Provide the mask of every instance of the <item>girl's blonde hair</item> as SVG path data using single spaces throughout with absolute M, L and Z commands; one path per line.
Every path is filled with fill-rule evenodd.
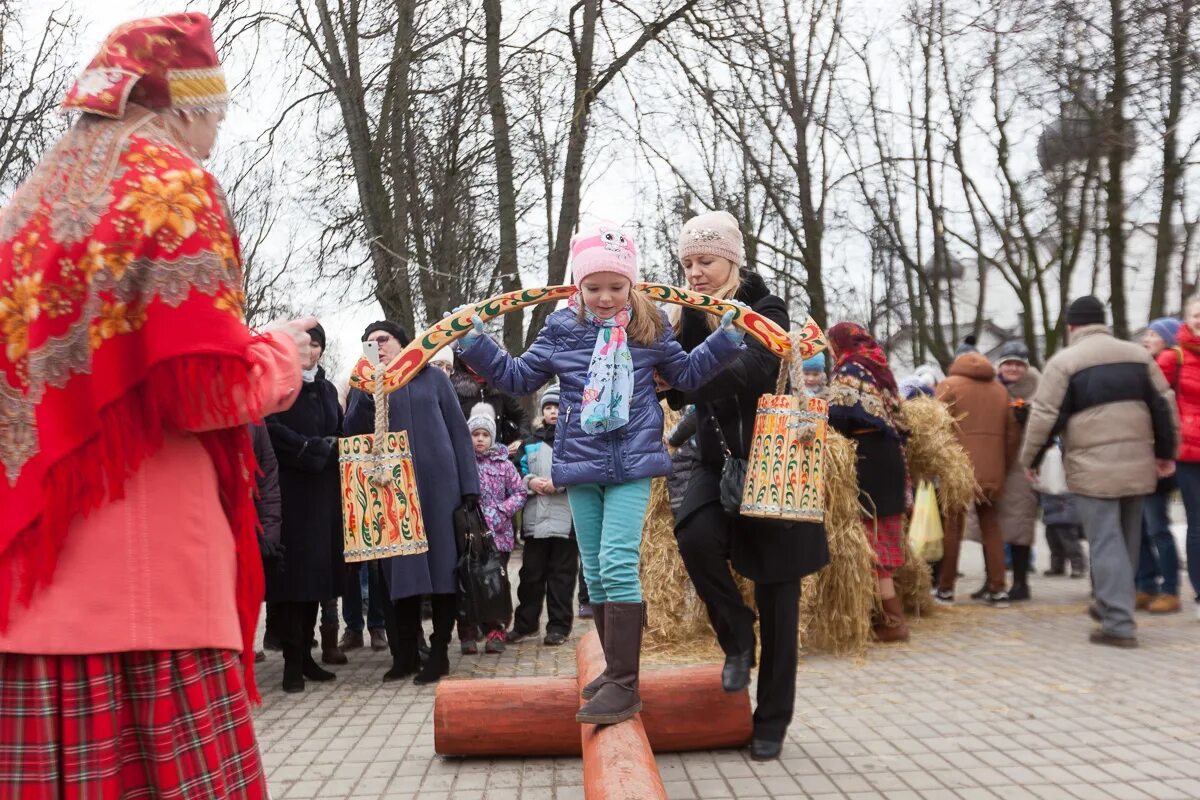
M 657 306 L 646 296 L 631 285 L 630 291 L 631 321 L 625 329 L 630 341 L 643 346 L 652 346 L 662 335 L 665 329 L 661 314 Z M 577 317 L 582 321 L 585 316 L 584 305 L 581 300 Z
M 710 292 L 710 296 L 725 300 L 735 297 L 741 285 L 742 279 L 740 266 L 726 258 L 731 267 L 728 278 L 722 285 Z M 678 332 L 681 323 L 683 306 L 672 306 L 668 312 L 668 316 L 675 331 Z M 705 314 L 707 324 L 710 330 L 716 330 L 720 321 L 719 317 L 712 314 Z

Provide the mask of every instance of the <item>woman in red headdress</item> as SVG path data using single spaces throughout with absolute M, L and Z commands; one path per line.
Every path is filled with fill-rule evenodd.
M 253 335 L 242 322 L 242 278 L 238 243 L 221 188 L 199 164 L 210 153 L 228 96 L 206 16 L 182 14 L 131 22 L 115 30 L 69 92 L 63 108 L 83 113 L 0 214 L 0 509 L 0 797 L 26 798 L 156 796 L 191 798 L 263 798 L 265 783 L 250 716 L 254 630 L 263 590 L 252 489 L 256 467 L 245 423 L 288 406 L 300 383 L 298 348 L 314 320 L 289 323 L 273 334 Z
M 876 571 L 882 606 L 873 626 L 874 637 L 881 642 L 907 641 L 909 634 L 901 602 L 896 594 L 892 578 L 895 570 L 904 563 L 903 525 L 909 497 L 907 469 L 903 446 L 907 431 L 903 420 L 897 384 L 882 348 L 866 329 L 856 323 L 842 322 L 833 326 L 827 333 L 835 364 L 827 395 L 829 402 L 829 425 L 856 443 L 860 504 L 864 511 L 862 520 L 876 554 Z

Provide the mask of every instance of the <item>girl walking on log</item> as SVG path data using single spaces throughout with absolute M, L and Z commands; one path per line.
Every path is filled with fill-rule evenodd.
M 474 330 L 465 337 L 460 358 L 501 391 L 516 395 L 531 393 L 557 375 L 561 394 L 560 419 L 554 440 L 552 483 L 567 490 L 589 593 L 607 665 L 605 671 L 582 691 L 588 700 L 575 717 L 582 723 L 609 724 L 625 721 L 639 711 L 638 676 L 644 609 L 638 570 L 640 543 L 652 478 L 669 474 L 671 461 L 663 445 L 663 417 L 655 392 L 655 370 L 669 383 L 687 391 L 697 389 L 744 350 L 742 333 L 733 326 L 730 311 L 702 345 L 686 354 L 666 322 L 665 314 L 633 288 L 638 279 L 636 247 L 631 236 L 612 225 L 602 225 L 577 233 L 571 244 L 572 270 L 579 290 L 566 308 L 553 312 L 527 353 L 514 359 L 483 333 L 482 320 L 474 318 Z

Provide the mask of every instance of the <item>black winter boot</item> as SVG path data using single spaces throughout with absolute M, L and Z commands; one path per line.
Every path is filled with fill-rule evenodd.
M 322 655 L 321 659 L 323 663 L 333 665 L 344 665 L 348 663 L 348 659 L 338 644 L 338 625 L 321 625 L 320 631 Z
M 306 652 L 302 664 L 302 669 L 305 679 L 321 682 L 331 681 L 336 679 L 337 675 L 330 671 L 323 669 L 313 658 L 310 652 Z
M 456 596 L 452 594 L 432 595 L 433 632 L 430 637 L 430 653 L 414 680 L 416 685 L 425 685 L 438 682 L 443 677 L 449 674 L 448 648 L 454 629 L 456 610 Z
M 624 603 L 606 602 L 605 607 L 605 652 L 606 662 L 605 679 L 591 699 L 576 713 L 576 720 L 581 723 L 601 725 L 614 724 L 630 719 L 641 710 L 642 705 L 639 694 L 640 650 L 645 613 L 645 603 Z
M 603 650 L 605 641 L 605 603 L 593 603 L 591 607 L 593 614 L 593 621 Z M 581 697 L 586 700 L 590 700 L 595 694 L 605 679 L 606 670 L 586 685 L 581 691 Z
M 392 666 L 383 676 L 384 683 L 403 679 L 416 673 L 420 666 L 418 644 L 418 638 L 421 634 L 419 597 L 398 599 L 393 605 L 394 612 L 389 620 L 388 644 L 393 660 Z

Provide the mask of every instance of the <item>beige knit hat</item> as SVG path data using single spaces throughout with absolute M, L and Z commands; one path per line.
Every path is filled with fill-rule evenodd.
M 724 257 L 740 268 L 742 261 L 742 237 L 737 220 L 729 212 L 718 210 L 697 215 L 686 222 L 681 229 L 678 249 L 680 259 L 690 255 L 712 255 Z

